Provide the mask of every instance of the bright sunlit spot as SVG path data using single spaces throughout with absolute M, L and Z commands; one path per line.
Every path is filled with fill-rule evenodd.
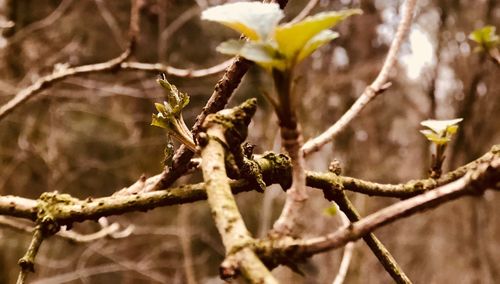
M 434 48 L 428 36 L 425 32 L 418 28 L 415 28 L 411 30 L 409 37 L 410 49 L 410 53 L 402 55 L 400 59 L 406 69 L 407 76 L 412 80 L 419 78 L 424 68 L 425 67 L 430 65 L 435 62 L 434 55 Z

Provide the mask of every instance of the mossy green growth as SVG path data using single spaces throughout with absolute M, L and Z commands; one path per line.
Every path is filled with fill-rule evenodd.
M 239 147 L 243 143 L 247 136 L 248 130 L 248 126 L 252 118 L 256 111 L 257 105 L 257 99 L 252 98 L 233 108 L 220 111 L 215 114 L 208 115 L 203 125 L 205 129 L 214 124 L 220 124 L 225 130 L 225 136 L 228 147 Z
M 38 201 L 37 212 L 37 221 L 44 229 L 48 234 L 52 234 L 56 233 L 59 229 L 61 224 L 57 223 L 59 219 L 64 219 L 69 216 L 70 213 L 62 209 L 62 206 L 69 205 L 78 204 L 81 202 L 79 199 L 75 198 L 68 194 L 60 194 L 57 192 L 44 192 L 40 197 Z
M 262 158 L 257 160 L 260 168 L 263 173 L 264 179 L 268 184 L 279 183 L 283 189 L 288 189 L 291 185 L 292 181 L 291 160 L 287 155 L 283 154 L 279 154 L 272 152 L 265 152 L 262 157 Z
M 226 156 L 226 166 L 229 175 L 233 178 L 243 178 L 251 182 L 259 192 L 263 192 L 267 186 L 263 180 L 259 165 L 251 159 L 252 155 L 251 150 L 254 147 L 247 145 L 242 145 L 248 134 L 248 126 L 252 117 L 256 113 L 257 102 L 254 97 L 233 108 L 220 111 L 218 113 L 207 116 L 203 127 L 208 128 L 219 124 L 224 130 L 225 146 L 229 153 Z

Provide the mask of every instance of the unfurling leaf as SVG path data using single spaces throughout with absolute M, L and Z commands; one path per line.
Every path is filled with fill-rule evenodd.
M 361 14 L 361 10 L 357 9 L 340 11 L 324 12 L 306 18 L 300 22 L 277 25 L 283 17 L 283 13 L 277 4 L 268 4 L 253 2 L 238 2 L 209 8 L 202 13 L 202 19 L 218 22 L 244 34 L 250 40 L 245 42 L 231 41 L 225 42 L 217 48 L 219 52 L 232 55 L 238 55 L 255 62 L 269 71 L 276 69 L 283 71 L 289 69 L 323 45 L 336 38 L 338 34 L 328 30 L 351 15 Z
M 458 128 L 458 124 L 464 119 L 459 118 L 458 119 L 446 120 L 426 120 L 421 122 L 421 125 L 427 127 L 428 129 L 419 131 L 429 140 L 437 145 L 445 145 L 451 141 L 451 137 L 457 132 Z
M 167 112 L 167 111 L 164 104 L 156 103 L 155 102 L 155 107 L 159 113 L 162 113 Z
M 457 124 L 461 122 L 464 118 L 457 118 L 459 119 L 445 120 L 426 120 L 421 122 L 420 124 L 430 129 L 436 133 L 441 133 L 448 130 L 449 127 L 454 127 L 454 126 L 458 127 Z M 456 133 L 456 128 L 455 131 Z
M 458 129 L 458 125 L 450 125 L 452 126 L 448 126 L 446 131 L 450 134 L 452 135 L 456 133 Z
M 175 86 L 171 84 L 162 75 L 162 78 L 158 79 L 158 82 L 166 91 L 167 100 L 163 104 L 155 103 L 155 107 L 158 113 L 152 115 L 152 120 L 151 125 L 166 129 L 167 133 L 194 151 L 196 151 L 196 146 L 193 140 L 191 133 L 185 124 L 182 115 L 182 110 L 189 102 L 189 97 L 186 93 L 181 93 Z
M 278 45 L 278 50 L 290 59 L 294 59 L 313 37 L 319 34 L 320 32 L 333 27 L 343 20 L 352 15 L 359 14 L 363 12 L 357 8 L 353 10 L 335 11 L 319 13 L 313 16 L 310 16 L 299 22 L 285 24 L 277 27 L 275 31 L 274 37 Z
M 212 7 L 202 12 L 201 19 L 217 22 L 227 26 L 243 34 L 251 40 L 255 41 L 260 40 L 265 41 L 271 33 L 274 28 L 284 16 L 283 12 L 277 3 L 267 4 L 256 2 L 238 2 Z
M 168 123 L 166 119 L 160 113 L 158 114 L 153 114 L 152 116 L 152 120 L 151 125 L 156 126 L 162 128 L 168 128 Z
M 420 132 L 425 135 L 428 140 L 438 145 L 442 145 L 447 144 L 450 140 L 449 138 L 440 136 L 434 132 L 430 130 L 421 130 Z
M 324 30 L 309 40 L 302 50 L 300 52 L 298 56 L 297 61 L 299 62 L 301 61 L 307 57 L 317 49 L 327 43 L 339 37 L 339 33 L 328 30 Z
M 239 55 L 246 59 L 254 62 L 266 69 L 273 68 L 273 67 L 283 71 L 286 66 L 286 63 L 282 57 L 276 49 L 271 45 L 267 43 L 263 42 L 246 42 L 235 40 L 230 40 L 220 44 L 217 49 L 220 53 L 232 55 Z
M 179 91 L 178 90 L 175 85 L 170 84 L 164 77 L 157 80 L 157 81 L 163 88 L 166 92 L 167 101 L 165 101 L 163 105 L 156 103 L 155 104 L 156 109 L 166 117 L 170 116 L 174 116 L 179 117 L 182 110 L 189 102 L 189 96 L 186 94 Z
M 496 33 L 496 28 L 493 26 L 485 26 L 485 27 L 478 29 L 474 31 L 469 35 L 469 39 L 479 44 L 480 46 L 478 50 L 478 51 L 485 50 L 487 51 L 495 47 L 499 44 L 500 40 L 499 36 Z

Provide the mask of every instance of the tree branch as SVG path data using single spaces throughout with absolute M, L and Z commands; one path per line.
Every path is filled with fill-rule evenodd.
M 239 85 L 242 79 L 252 64 L 253 63 L 238 56 L 233 59 L 231 64 L 226 70 L 223 76 L 217 83 L 212 94 L 201 112 L 197 117 L 191 131 L 193 133 L 193 137 L 196 137 L 200 130 L 202 124 L 208 114 L 214 113 L 223 109 L 236 89 Z M 157 190 L 168 187 L 174 183 L 182 174 L 188 170 L 188 165 L 194 153 L 182 144 L 181 146 L 175 153 L 173 159 L 172 166 L 164 171 L 155 189 Z M 265 0 L 262 2 L 278 2 L 282 10 L 285 7 L 288 1 L 284 0 L 278 1 L 269 1 Z
M 387 249 L 373 233 L 370 233 L 362 237 L 363 239 L 383 266 L 396 283 L 411 283 L 410 279 L 406 275 L 394 258 Z M 351 223 L 359 221 L 361 217 L 349 199 L 344 191 L 337 191 L 333 188 L 329 189 L 324 189 L 325 198 L 336 203 L 338 205 L 342 212 L 344 212 Z
M 202 124 L 207 115 L 223 109 L 236 88 L 237 88 L 247 70 L 251 66 L 250 62 L 237 56 L 225 72 L 222 78 L 218 81 L 210 98 L 200 114 L 197 117 L 192 129 L 193 136 L 195 137 L 200 130 Z M 194 154 L 190 149 L 183 145 L 175 152 L 173 160 L 172 167 L 165 170 L 155 188 L 157 190 L 168 187 L 186 171 L 187 171 L 189 162 Z
M 109 72 L 119 70 L 129 70 L 153 72 L 160 72 L 180 77 L 202 77 L 212 75 L 221 72 L 228 66 L 230 61 L 226 61 L 214 66 L 208 68 L 196 70 L 186 69 L 181 69 L 158 63 L 154 64 L 138 62 L 125 62 L 132 54 L 135 48 L 140 29 L 139 23 L 140 21 L 140 11 L 141 5 L 140 0 L 134 0 L 132 3 L 129 32 L 130 38 L 127 49 L 117 57 L 105 62 L 68 68 L 57 69 L 51 74 L 41 77 L 31 85 L 21 90 L 9 101 L 0 107 L 0 121 L 25 102 L 37 95 L 54 84 L 67 78 L 101 72 Z
M 226 132 L 227 130 L 221 122 L 219 117 L 215 115 L 209 115 L 204 125 L 207 129 L 208 141 L 202 147 L 201 155 L 203 175 L 206 185 L 206 190 L 208 198 L 208 203 L 211 209 L 212 215 L 226 250 L 226 259 L 221 267 L 221 275 L 223 279 L 234 277 L 236 271 L 240 271 L 247 280 L 252 283 L 278 283 L 267 268 L 260 260 L 251 248 L 253 239 L 245 225 L 234 198 L 225 169 L 225 148 L 228 143 L 226 140 Z M 242 112 L 239 116 L 240 109 L 236 107 L 230 115 L 224 115 L 224 120 L 233 120 L 240 119 L 245 120 L 245 116 L 251 116 L 255 111 L 255 101 L 250 114 Z
M 356 242 L 348 242 L 344 248 L 344 249 L 339 269 L 335 278 L 332 283 L 335 284 L 343 284 L 347 275 L 355 246 Z M 349 224 L 349 220 L 347 216 L 342 212 L 341 213 L 342 224 L 344 225 L 348 225 Z
M 143 71 L 157 73 L 163 73 L 174 76 L 178 77 L 195 78 L 204 77 L 212 75 L 219 73 L 223 71 L 230 66 L 232 60 L 227 60 L 211 67 L 200 69 L 183 69 L 174 67 L 160 63 L 154 63 L 132 62 L 124 62 L 120 64 L 120 69 L 127 70 Z
M 405 4 L 405 8 L 394 39 L 391 44 L 388 53 L 381 70 L 376 78 L 364 91 L 347 112 L 344 113 L 339 120 L 324 132 L 318 136 L 306 142 L 302 148 L 304 156 L 317 151 L 323 146 L 333 140 L 354 118 L 358 116 L 362 109 L 379 94 L 386 90 L 390 85 L 388 81 L 390 73 L 396 62 L 399 50 L 410 28 L 414 11 L 416 0 L 407 0 Z
M 67 78 L 80 75 L 113 70 L 116 68 L 131 55 L 131 49 L 129 48 L 117 57 L 108 61 L 102 63 L 86 65 L 64 69 L 56 70 L 51 74 L 40 78 L 30 86 L 21 90 L 8 102 L 0 107 L 0 120 L 1 120 L 18 107 L 29 99 L 33 97 L 49 87 L 53 84 Z
M 132 231 L 133 227 L 128 227 L 123 231 L 127 233 L 122 235 L 122 232 L 119 232 L 120 226 L 118 223 L 113 223 L 109 225 L 103 227 L 99 230 L 93 233 L 88 234 L 84 234 L 78 233 L 72 230 L 61 230 L 55 235 L 61 238 L 72 242 L 81 243 L 87 243 L 95 241 L 106 237 L 115 238 L 122 238 L 128 236 Z M 28 224 L 2 216 L 0 216 L 0 226 L 4 226 L 4 227 L 27 233 L 33 233 L 36 228 Z
M 41 196 L 41 200 L 35 200 L 14 196 L 0 196 L 0 215 L 18 217 L 35 221 L 41 203 L 50 203 L 52 217 L 61 225 L 88 220 L 96 220 L 103 217 L 137 211 L 147 211 L 158 207 L 190 203 L 206 199 L 205 183 L 198 183 L 162 190 L 137 194 L 123 193 L 101 198 L 88 198 L 82 201 L 67 194 L 47 193 Z M 255 160 L 267 184 L 282 183 L 281 178 L 289 176 L 290 167 L 289 160 L 286 156 L 269 153 Z M 233 193 L 256 190 L 252 183 L 242 179 L 230 182 Z M 138 181 L 149 186 L 157 180 L 159 176 L 153 176 L 150 180 Z
M 4 215 L 28 219 L 32 220 L 36 220 L 37 210 L 37 201 L 35 200 L 14 196 L 6 195 L 8 196 L 0 196 L 0 215 Z
M 413 180 L 400 184 L 381 184 L 350 177 L 340 176 L 330 173 L 307 172 L 307 185 L 312 187 L 321 188 L 327 188 L 333 186 L 339 188 L 372 196 L 377 196 L 401 198 L 407 198 L 415 196 L 457 180 L 465 175 L 480 164 L 490 160 L 494 157 L 500 155 L 500 144 L 492 146 L 492 149 L 481 157 L 449 173 L 443 174 L 441 178 L 437 179 L 428 178 L 428 179 Z
M 206 199 L 205 184 L 201 183 L 188 185 L 151 192 L 136 193 L 136 188 L 150 188 L 154 186 L 159 178 L 159 174 L 148 179 L 141 179 L 129 187 L 118 192 L 112 196 L 93 199 L 89 197 L 85 200 L 80 200 L 65 194 L 65 199 L 71 199 L 72 203 L 56 205 L 62 210 L 55 215 L 55 219 L 60 219 L 67 223 L 95 219 L 102 217 L 136 211 L 146 211 L 157 207 L 174 205 L 194 202 Z M 371 195 L 401 198 L 408 198 L 442 186 L 458 179 L 481 164 L 500 156 L 500 145 L 496 145 L 487 153 L 478 159 L 447 174 L 437 180 L 431 179 L 416 180 L 403 184 L 380 184 L 353 178 L 340 176 L 330 173 L 307 172 L 307 186 L 323 189 L 336 188 L 340 190 L 348 190 Z M 289 158 L 284 155 L 278 155 L 270 152 L 254 160 L 258 165 L 263 178 L 267 185 L 278 183 L 285 189 L 289 186 L 291 179 L 291 167 Z M 0 196 L 0 215 L 13 216 L 36 221 L 38 201 L 16 196 Z M 233 193 L 237 193 L 256 190 L 254 186 L 246 180 L 238 180 L 230 182 Z M 48 193 L 53 195 L 57 193 Z
M 28 249 L 24 256 L 20 259 L 18 263 L 21 268 L 16 284 L 24 284 L 29 272 L 34 272 L 34 264 L 35 258 L 43 241 L 45 237 L 40 224 L 35 230 L 30 244 Z
M 33 97 L 53 84 L 69 77 L 85 74 L 114 70 L 119 67 L 121 63 L 128 59 L 134 51 L 139 34 L 140 12 L 140 0 L 131 0 L 131 6 L 129 31 L 130 37 L 127 49 L 117 57 L 108 61 L 100 63 L 68 68 L 62 68 L 54 70 L 52 74 L 42 77 L 30 86 L 21 90 L 9 101 L 0 107 L 0 120 L 1 120 L 27 100 Z
M 379 228 L 395 221 L 429 209 L 434 208 L 442 204 L 464 196 L 471 195 L 475 196 L 483 193 L 486 189 L 491 188 L 495 190 L 500 190 L 500 155 L 497 154 L 489 160 L 480 164 L 472 171 L 463 177 L 455 181 L 425 193 L 397 203 L 381 210 L 325 236 L 313 238 L 306 240 L 286 240 L 267 242 L 261 244 L 259 252 L 263 255 L 268 255 L 274 251 L 275 254 L 288 257 L 306 257 L 343 246 L 347 243 L 361 238 Z

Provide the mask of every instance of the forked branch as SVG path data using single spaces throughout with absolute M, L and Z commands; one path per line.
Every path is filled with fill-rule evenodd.
M 263 254 L 278 250 L 280 255 L 299 257 L 310 256 L 343 246 L 349 242 L 357 240 L 383 226 L 414 214 L 420 212 L 433 208 L 445 203 L 467 195 L 480 195 L 486 190 L 490 188 L 497 191 L 500 190 L 500 155 L 498 154 L 491 157 L 490 161 L 485 161 L 461 178 L 455 181 L 437 188 L 436 189 L 400 202 L 378 211 L 360 220 L 342 228 L 328 235 L 304 240 L 283 240 L 280 242 L 266 242 L 261 246 Z
M 208 203 L 211 209 L 213 219 L 220 234 L 226 251 L 226 259 L 221 267 L 221 276 L 226 279 L 234 276 L 238 270 L 251 283 L 278 283 L 252 249 L 253 240 L 241 216 L 232 193 L 225 167 L 225 156 L 229 138 L 225 135 L 230 131 L 240 132 L 234 129 L 227 129 L 228 123 L 233 125 L 240 124 L 235 120 L 243 120 L 246 128 L 250 120 L 246 118 L 252 116 L 256 107 L 254 100 L 248 114 L 240 107 L 235 108 L 228 114 L 209 115 L 204 124 L 206 132 L 203 137 L 201 156 L 203 175 L 206 185 L 206 190 L 208 198 Z M 246 137 L 246 129 L 244 131 Z

